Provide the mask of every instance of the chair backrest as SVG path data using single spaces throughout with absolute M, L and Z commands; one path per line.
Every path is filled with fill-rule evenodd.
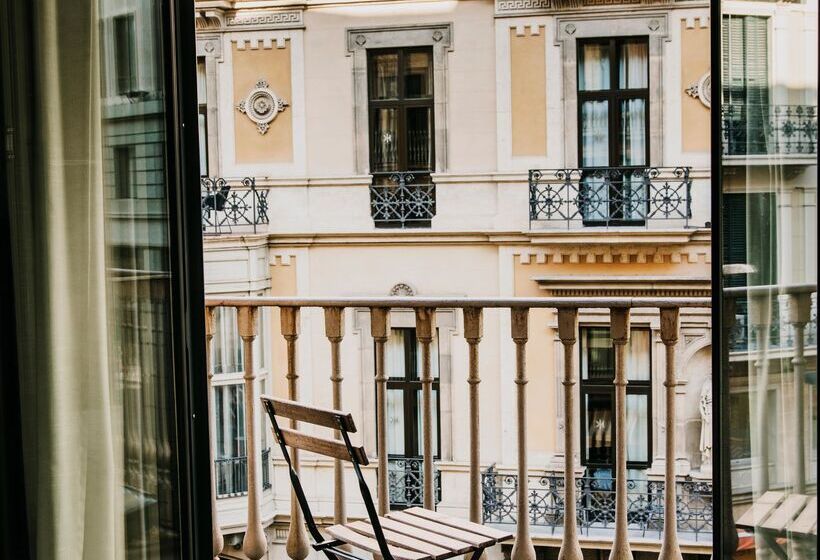
M 325 551 L 329 558 L 336 560 L 340 558 L 355 559 L 356 557 L 342 550 L 333 550 L 332 555 L 327 547 L 337 545 L 330 541 L 326 541 L 318 530 L 298 476 L 292 466 L 288 447 L 306 450 L 333 458 L 351 462 L 358 480 L 361 493 L 366 510 L 384 559 L 394 560 L 386 541 L 372 497 L 359 467 L 370 463 L 363 447 L 352 445 L 348 434 L 357 430 L 351 414 L 341 411 L 305 405 L 294 401 L 262 396 L 261 400 L 270 418 L 274 434 L 289 468 L 291 483 L 305 518 L 306 524 L 316 543 L 313 548 Z M 280 428 L 277 416 L 338 430 L 342 438 L 341 441 L 305 434 L 293 429 Z
M 274 432 L 278 442 L 290 447 L 301 449 L 337 459 L 358 462 L 361 466 L 370 464 L 365 451 L 361 446 L 349 446 L 341 441 L 305 434 L 296 430 L 278 427 L 277 416 L 321 426 L 349 433 L 357 431 L 351 414 L 340 411 L 306 405 L 293 401 L 262 396 L 261 400 L 273 424 Z

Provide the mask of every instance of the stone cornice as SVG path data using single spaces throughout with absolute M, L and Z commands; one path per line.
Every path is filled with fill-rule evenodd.
M 702 7 L 708 8 L 709 4 L 700 0 L 495 0 L 495 17 L 517 17 L 525 15 L 546 15 L 601 12 L 611 13 L 614 9 L 620 12 L 627 11 L 631 12 L 651 9 L 675 7 L 685 8 Z
M 609 230 L 595 231 L 586 230 L 553 232 L 487 231 L 441 231 L 425 230 L 307 233 L 294 232 L 268 233 L 269 246 L 356 245 L 429 245 L 433 244 L 510 246 L 518 248 L 514 252 L 522 263 L 592 262 L 590 255 L 594 255 L 594 262 L 707 262 L 711 259 L 710 232 L 706 229 L 645 231 L 627 232 Z
M 554 296 L 581 297 L 709 297 L 711 293 L 711 281 L 709 277 L 701 277 L 666 275 L 646 276 L 576 275 L 565 275 L 535 276 L 530 278 L 537 283 L 540 289 Z

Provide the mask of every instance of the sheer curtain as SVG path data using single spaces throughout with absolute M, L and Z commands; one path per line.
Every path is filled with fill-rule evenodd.
M 12 228 L 19 297 L 20 367 L 31 374 L 20 376 L 28 511 L 33 558 L 59 560 L 124 558 L 124 511 L 122 439 L 122 379 L 110 374 L 116 359 L 109 351 L 108 327 L 113 318 L 107 288 L 101 120 L 99 16 L 96 2 L 67 2 L 43 0 L 34 4 L 33 95 L 29 101 L 37 117 L 32 142 L 33 158 L 31 191 L 15 193 L 16 221 Z
M 387 390 L 387 439 L 388 453 L 401 455 L 405 453 L 404 428 L 404 394 L 402 390 Z M 405 349 L 404 345 L 405 331 L 400 329 L 392 329 L 385 347 L 387 374 L 388 378 L 405 378 Z

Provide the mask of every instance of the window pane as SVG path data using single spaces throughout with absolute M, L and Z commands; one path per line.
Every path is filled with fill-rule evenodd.
M 439 409 L 438 398 L 438 391 L 432 391 L 431 405 L 432 413 L 432 430 L 433 456 L 436 457 L 439 455 L 438 444 L 438 413 Z M 417 417 L 417 432 L 418 436 L 417 447 L 420 456 L 423 452 L 423 421 L 422 390 L 416 392 L 418 408 Z
M 114 182 L 114 197 L 120 199 L 126 199 L 135 197 L 134 189 L 133 160 L 134 146 L 117 146 L 113 148 Z
M 201 176 L 207 176 L 208 174 L 207 134 L 207 118 L 206 113 L 200 111 L 198 115 L 198 129 L 199 151 L 200 173 Z
M 614 351 L 608 328 L 588 328 L 582 330 L 582 357 L 581 362 L 583 379 L 610 379 L 614 377 Z
M 626 401 L 626 426 L 627 440 L 626 444 L 627 452 L 627 460 L 637 462 L 649 462 L 648 450 L 649 438 L 648 395 L 642 394 L 628 394 Z
M 605 90 L 610 88 L 610 75 L 609 44 L 602 44 L 587 43 L 582 45 L 579 54 L 579 70 L 578 74 L 579 86 L 579 91 L 588 91 Z
M 432 112 L 430 108 L 426 107 L 415 107 L 407 109 L 406 115 L 407 127 L 407 136 L 406 140 L 407 148 L 407 152 L 408 170 L 427 170 L 431 169 L 431 134 L 432 124 L 431 120 Z
M 735 521 L 769 506 L 763 502 L 774 491 L 793 501 L 817 495 L 812 481 L 817 471 L 816 402 L 806 398 L 816 390 L 817 185 L 817 8 L 794 11 L 794 6 L 774 2 L 764 15 L 724 14 L 721 19 L 722 66 L 721 85 L 722 158 L 717 168 L 722 189 L 722 277 L 713 279 L 715 289 L 722 289 L 722 320 L 719 381 L 721 391 L 713 398 L 713 410 L 724 429 L 719 432 L 721 440 L 714 450 L 720 487 L 727 490 L 723 510 L 733 510 Z M 817 541 L 795 523 L 766 544 L 757 525 L 752 538 L 741 534 L 732 557 L 762 560 L 775 552 L 784 558 L 817 557 Z M 799 504 L 792 515 L 812 515 Z M 713 451 L 701 447 L 704 459 Z
M 621 166 L 642 166 L 646 164 L 646 103 L 644 99 L 621 100 L 620 108 L 621 124 L 620 128 L 621 144 Z
M 135 90 L 135 64 L 134 57 L 136 49 L 134 31 L 134 15 L 125 15 L 114 18 L 114 51 L 116 86 L 116 92 L 122 94 L 131 92 Z
M 246 452 L 245 443 L 244 412 L 244 386 L 239 384 L 216 386 L 214 390 L 214 406 L 216 429 L 216 439 L 215 458 L 221 459 L 245 456 Z
M 398 98 L 398 54 L 394 53 L 388 54 L 378 54 L 374 55 L 372 64 L 373 74 L 371 77 L 371 99 L 381 100 Z
M 387 442 L 388 454 L 401 455 L 405 455 L 405 437 L 404 414 L 404 391 L 400 389 L 392 389 L 387 391 Z
M 648 44 L 644 41 L 626 41 L 620 45 L 619 62 L 619 88 L 624 89 L 648 88 Z
M 236 308 L 220 307 L 215 309 L 214 319 L 215 323 L 215 330 L 212 342 L 212 360 L 215 374 L 235 373 L 244 371 L 242 343 L 238 333 L 237 313 Z
M 198 104 L 202 105 L 207 103 L 206 72 L 206 65 L 204 56 L 197 58 L 197 90 Z
M 627 377 L 630 380 L 643 381 L 649 381 L 651 377 L 650 342 L 651 332 L 646 329 L 634 329 L 630 331 L 630 340 L 627 346 Z
M 405 378 L 407 374 L 406 363 L 405 337 L 407 334 L 408 329 L 397 329 L 391 329 L 386 345 L 386 360 L 387 376 L 390 378 Z
M 586 440 L 587 458 L 589 463 L 611 463 L 613 459 L 613 445 L 615 433 L 613 428 L 614 408 L 610 393 L 601 394 L 586 394 L 586 402 L 587 436 Z
M 584 101 L 581 107 L 582 167 L 600 167 L 609 165 L 609 114 L 608 101 Z
M 428 52 L 411 52 L 406 55 L 405 62 L 405 73 L 404 77 L 405 85 L 405 98 L 415 98 L 432 96 L 432 71 L 431 54 Z
M 372 132 L 373 158 L 371 166 L 373 172 L 398 171 L 398 111 L 393 108 L 380 108 L 373 112 Z

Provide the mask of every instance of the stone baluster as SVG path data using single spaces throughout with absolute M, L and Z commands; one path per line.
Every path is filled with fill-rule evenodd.
M 577 339 L 578 325 L 578 309 L 558 309 L 558 324 L 559 336 L 564 349 L 564 458 L 564 488 L 565 492 L 564 507 L 564 535 L 558 558 L 560 560 L 582 560 L 583 556 L 577 534 L 576 493 L 574 464 L 575 450 L 575 403 L 574 388 L 576 383 L 575 372 L 575 347 Z
M 435 308 L 418 308 L 415 313 L 416 317 L 416 327 L 417 339 L 421 345 L 422 367 L 421 371 L 422 397 L 422 444 L 423 466 L 423 508 L 435 510 L 435 504 L 433 458 L 432 389 L 431 354 L 431 345 L 436 331 Z
M 791 324 L 794 335 L 794 355 L 791 361 L 793 369 L 793 392 L 794 404 L 793 409 L 795 434 L 792 477 L 793 491 L 800 494 L 805 493 L 806 479 L 805 445 L 804 434 L 804 379 L 806 362 L 804 353 L 805 341 L 805 326 L 810 321 L 811 307 L 811 292 L 802 292 L 795 294 L 790 294 L 789 299 L 787 321 Z
M 480 463 L 480 402 L 479 385 L 480 381 L 479 368 L 479 344 L 483 335 L 483 310 L 479 308 L 464 308 L 464 335 L 469 347 L 469 372 L 468 376 L 469 394 L 470 441 L 469 502 L 469 520 L 476 523 L 482 523 L 482 503 Z
M 296 355 L 296 345 L 299 334 L 299 307 L 281 307 L 280 315 L 281 332 L 286 341 L 287 351 L 287 371 L 286 376 L 288 387 L 288 399 L 295 401 L 299 399 L 298 384 L 299 376 L 297 372 Z M 286 544 L 286 551 L 289 557 L 294 560 L 304 560 L 308 555 L 310 550 L 302 512 L 298 504 L 295 493 L 291 492 L 290 523 Z M 300 469 L 299 450 L 291 447 L 290 452 L 292 467 L 298 475 Z M 290 426 L 293 430 L 298 428 L 298 423 L 291 419 Z
M 528 477 L 527 458 L 527 427 L 526 386 L 528 381 L 526 375 L 526 345 L 528 338 L 528 308 L 511 308 L 511 334 L 516 347 L 516 373 L 515 377 L 517 408 L 517 451 L 518 467 L 517 472 L 518 478 L 517 505 L 518 519 L 516 529 L 515 541 L 511 555 L 511 560 L 535 560 L 535 553 L 530 534 L 529 525 L 530 518 L 529 511 Z
M 206 363 L 208 394 L 208 409 L 209 437 L 210 441 L 209 450 L 211 477 L 211 500 L 212 522 L 212 557 L 217 558 L 224 546 L 224 539 L 219 525 L 216 504 L 216 482 L 214 445 L 216 440 L 214 427 L 215 415 L 213 405 L 213 378 L 214 374 L 211 354 L 213 335 L 214 337 L 215 308 L 207 307 L 205 311 L 206 355 Z
M 336 410 L 342 410 L 342 389 L 341 384 L 343 379 L 341 369 L 340 345 L 344 335 L 344 308 L 336 307 L 328 307 L 324 309 L 325 323 L 325 333 L 331 345 L 331 375 L 330 379 L 332 383 L 332 407 Z M 334 524 L 346 524 L 346 515 L 343 462 L 335 458 L 334 463 Z M 336 439 L 342 438 L 338 430 L 334 431 Z
M 626 308 L 614 308 L 610 310 L 611 323 L 610 327 L 612 340 L 615 348 L 615 401 L 616 449 L 615 456 L 616 460 L 615 471 L 616 494 L 615 515 L 615 533 L 609 560 L 632 560 L 633 556 L 630 547 L 628 537 L 627 501 L 626 442 L 626 387 L 627 383 L 626 362 L 626 346 L 629 342 L 630 330 L 630 310 Z
M 753 352 L 756 356 L 753 364 L 755 373 L 755 378 L 753 384 L 755 391 L 750 391 L 750 398 L 754 398 L 754 404 L 750 411 L 754 410 L 754 425 L 752 429 L 753 444 L 752 453 L 759 458 L 758 468 L 753 468 L 753 492 L 761 494 L 769 490 L 770 486 L 769 473 L 770 469 L 769 426 L 770 421 L 768 404 L 769 398 L 769 361 L 770 327 L 775 296 L 771 292 L 763 294 L 756 294 L 749 297 L 748 302 L 749 339 L 749 349 L 752 354 L 751 338 L 753 333 L 756 347 Z
M 387 377 L 385 369 L 385 345 L 388 339 L 389 325 L 389 309 L 383 308 L 370 308 L 371 322 L 371 334 L 374 340 L 375 348 L 376 415 L 377 451 L 378 460 L 377 479 L 377 487 L 378 509 L 379 515 L 386 515 L 389 511 L 387 437 L 387 425 L 386 408 L 387 394 L 386 383 Z
M 267 544 L 261 518 L 261 487 L 260 456 L 257 448 L 258 438 L 256 431 L 257 424 L 256 417 L 256 376 L 253 351 L 253 344 L 257 334 L 257 307 L 243 306 L 238 308 L 238 330 L 243 343 L 244 377 L 244 415 L 247 479 L 247 525 L 242 546 L 243 553 L 252 560 L 258 560 L 266 554 Z
M 676 346 L 678 341 L 679 321 L 679 308 L 660 308 L 660 327 L 661 339 L 665 347 L 666 363 L 666 376 L 664 385 L 666 389 L 665 448 L 664 518 L 664 524 L 663 537 L 659 560 L 681 560 L 682 556 L 678 542 L 677 525 L 676 478 L 675 467 L 676 445 L 676 397 L 675 393 L 677 384 L 676 373 Z

